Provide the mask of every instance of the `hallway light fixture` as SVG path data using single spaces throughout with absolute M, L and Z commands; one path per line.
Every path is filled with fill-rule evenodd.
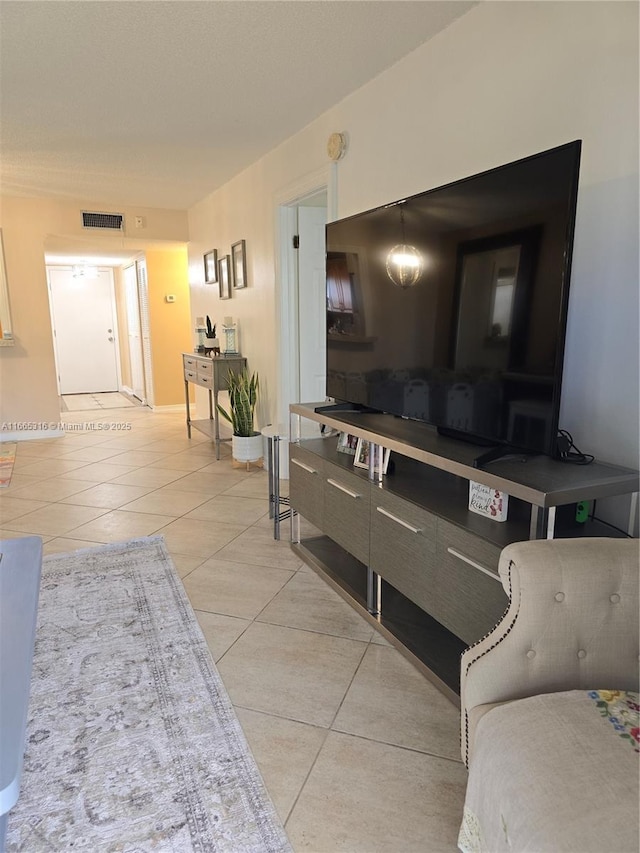
M 423 260 L 419 251 L 414 247 L 406 243 L 403 206 L 400 210 L 401 236 L 401 243 L 393 247 L 388 254 L 386 264 L 387 273 L 392 282 L 403 289 L 413 286 L 420 280 L 423 269 Z

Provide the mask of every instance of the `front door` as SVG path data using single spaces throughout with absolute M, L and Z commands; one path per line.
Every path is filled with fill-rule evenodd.
M 111 269 L 99 269 L 95 278 L 87 276 L 74 276 L 71 268 L 49 268 L 48 272 L 53 326 L 60 394 L 107 392 L 118 391 L 118 371 L 116 351 L 117 345 L 113 274 Z

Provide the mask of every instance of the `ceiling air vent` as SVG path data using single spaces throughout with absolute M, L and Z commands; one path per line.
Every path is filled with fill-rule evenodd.
M 123 222 L 124 218 L 122 214 L 82 211 L 83 228 L 103 229 L 121 231 L 123 230 Z

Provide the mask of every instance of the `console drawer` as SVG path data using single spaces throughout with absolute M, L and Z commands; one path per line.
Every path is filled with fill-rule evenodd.
M 498 561 L 501 549 L 446 521 L 438 519 L 438 575 L 440 596 L 438 619 L 452 632 L 469 644 L 476 642 L 492 629 L 505 612 L 508 604 L 508 597 L 504 591 L 497 572 Z
M 289 443 L 289 485 L 290 503 L 298 513 L 317 527 L 323 529 L 323 490 L 324 486 L 323 471 L 323 460 L 319 456 L 304 449 L 294 443 Z
M 195 383 L 207 388 L 211 389 L 213 386 L 213 380 L 212 376 L 203 375 L 199 370 L 196 375 Z
M 186 381 L 191 382 L 196 382 L 197 378 L 197 375 L 195 371 L 185 369 L 184 373 L 185 379 Z
M 213 362 L 209 359 L 202 359 L 198 361 L 197 368 L 197 372 L 198 376 L 205 376 L 210 378 L 213 374 Z
M 363 563 L 369 564 L 370 484 L 368 479 L 352 473 L 339 466 L 326 462 L 324 469 L 324 519 L 323 530 L 329 537 Z
M 371 568 L 409 599 L 435 617 L 437 610 L 436 517 L 411 503 L 385 491 L 373 488 L 371 494 L 371 549 L 370 562 Z
M 185 371 L 191 371 L 195 372 L 198 360 L 196 358 L 183 355 L 183 363 Z

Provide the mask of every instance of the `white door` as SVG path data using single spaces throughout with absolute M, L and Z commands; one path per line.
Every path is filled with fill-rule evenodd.
M 51 308 L 59 381 L 60 394 L 107 392 L 118 391 L 117 334 L 113 278 L 112 269 L 99 269 L 95 278 L 83 277 L 74 277 L 70 268 L 48 268 Z
M 299 391 L 298 402 L 311 402 L 324 400 L 326 396 L 326 315 L 325 226 L 327 219 L 327 206 L 319 207 L 299 206 L 298 211 L 298 222 L 299 242 L 298 257 Z
M 145 389 L 142 344 L 137 278 L 135 264 L 124 269 L 124 275 L 128 338 L 128 344 L 131 378 L 131 389 L 135 397 L 144 403 L 145 399 Z

